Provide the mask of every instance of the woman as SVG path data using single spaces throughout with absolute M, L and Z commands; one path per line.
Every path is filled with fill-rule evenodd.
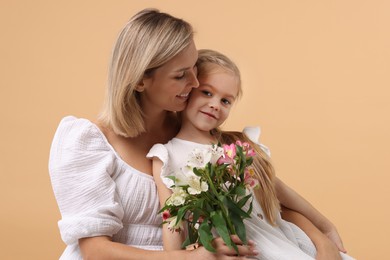
M 186 22 L 155 10 L 143 10 L 134 16 L 126 25 L 120 34 L 113 52 L 109 74 L 107 101 L 97 124 L 84 119 L 67 117 L 62 120 L 55 135 L 50 154 L 49 167 L 53 189 L 62 215 L 59 225 L 62 238 L 68 246 L 60 259 L 165 259 L 176 257 L 180 259 L 190 258 L 203 259 L 236 259 L 234 250 L 227 248 L 220 239 L 214 240 L 219 253 L 213 255 L 203 248 L 190 251 L 179 250 L 170 252 L 162 251 L 162 244 L 158 197 L 152 175 L 152 164 L 145 156 L 153 144 L 166 142 L 175 136 L 180 126 L 174 112 L 184 110 L 190 89 L 198 87 L 195 64 L 198 56 L 193 39 L 192 27 Z M 256 255 L 252 247 L 240 246 L 241 255 Z M 241 243 L 236 237 L 235 242 Z

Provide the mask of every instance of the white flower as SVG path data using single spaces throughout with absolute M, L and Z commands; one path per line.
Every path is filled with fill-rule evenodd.
M 172 205 L 179 206 L 185 203 L 185 199 L 188 195 L 184 189 L 180 187 L 173 187 L 172 189 L 173 193 L 172 194 L 168 199 L 166 203 L 168 205 Z
M 182 224 L 182 220 L 181 219 L 177 220 L 177 216 L 173 216 L 175 217 L 172 217 L 168 219 L 167 218 L 168 225 L 168 229 L 172 231 L 177 231 L 177 232 L 181 230 L 182 230 L 183 226 Z
M 205 182 L 200 180 L 200 179 L 197 175 L 196 177 L 198 178 L 191 178 L 189 183 L 190 187 L 188 189 L 188 193 L 192 195 L 200 194 L 200 193 L 208 190 L 208 184 Z
M 181 169 L 181 171 L 177 172 L 176 175 L 176 180 L 175 184 L 179 186 L 189 186 L 188 191 L 189 194 L 194 195 L 199 194 L 203 191 L 207 191 L 208 189 L 208 185 L 206 182 L 202 181 L 201 182 L 201 178 L 193 173 L 193 169 L 191 167 L 187 166 Z
M 205 167 L 208 162 L 210 162 L 212 155 L 211 151 L 208 149 L 200 149 L 196 148 L 190 153 L 189 158 L 187 162 L 187 165 L 191 167 L 201 168 Z
M 212 145 L 209 150 L 210 150 L 211 154 L 212 154 L 210 162 L 212 163 L 210 164 L 216 164 L 219 158 L 224 155 L 224 149 L 221 147 L 217 145 Z

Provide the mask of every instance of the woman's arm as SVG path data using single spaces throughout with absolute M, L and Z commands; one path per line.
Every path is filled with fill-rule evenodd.
M 166 260 L 179 259 L 187 259 L 186 251 L 182 250 L 174 251 L 157 251 L 145 250 L 133 247 L 120 243 L 112 242 L 109 237 L 105 236 L 98 236 L 96 237 L 84 238 L 79 240 L 79 245 L 83 259 L 87 260 L 91 259 L 96 260 L 103 259 L 114 259 L 118 260 L 125 259 L 127 260 L 138 259 L 152 260 L 157 259 L 161 260 L 168 259 Z
M 236 236 L 232 237 L 233 241 L 238 245 L 239 252 L 243 257 L 236 256 L 236 252 L 232 247 L 231 249 L 226 246 L 221 238 L 214 238 L 213 245 L 216 249 L 216 253 L 208 252 L 203 246 L 191 251 L 182 250 L 162 251 L 157 251 L 145 250 L 129 246 L 124 244 L 113 242 L 106 236 L 99 236 L 97 237 L 84 238 L 79 240 L 79 245 L 83 259 L 88 260 L 92 259 L 95 260 L 106 260 L 110 259 L 121 260 L 128 260 L 137 259 L 153 260 L 157 259 L 162 260 L 170 260 L 174 259 L 181 260 L 230 260 L 249 259 L 243 256 L 254 256 L 258 254 L 252 242 L 250 246 L 240 245 L 240 239 Z
M 295 211 L 290 210 L 286 208 L 282 208 L 282 218 L 295 224 L 303 230 L 310 238 L 314 244 L 316 248 L 317 252 L 316 259 L 319 260 L 335 260 L 342 259 L 338 249 L 334 243 L 318 229 L 314 226 L 312 222 L 299 213 Z
M 161 176 L 161 171 L 163 164 L 161 160 L 154 156 L 153 161 L 153 174 L 154 180 L 156 184 L 157 189 L 160 203 L 160 209 L 165 202 L 172 193 L 166 186 L 163 182 Z M 182 233 L 184 232 L 178 232 L 170 231 L 167 226 L 169 224 L 164 224 L 162 228 L 163 236 L 163 244 L 164 250 L 177 250 L 181 249 L 181 245 L 184 240 Z
M 344 247 L 341 239 L 338 233 L 336 228 L 331 221 L 330 221 L 316 209 L 306 200 L 296 192 L 284 183 L 278 178 L 276 178 L 275 185 L 277 196 L 281 204 L 285 207 L 293 210 L 305 216 L 309 220 L 324 234 L 332 241 L 333 241 L 341 252 L 347 253 Z

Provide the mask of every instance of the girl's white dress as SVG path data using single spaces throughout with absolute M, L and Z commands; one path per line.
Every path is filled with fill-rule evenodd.
M 298 227 L 292 223 L 283 220 L 279 214 L 277 218 L 277 227 L 270 225 L 264 216 L 262 208 L 255 200 L 253 204 L 253 210 L 251 214 L 251 218 L 245 220 L 247 238 L 255 241 L 257 245 L 257 249 L 260 253 L 257 259 L 272 260 L 313 260 L 316 255 L 316 250 L 314 245 L 308 236 Z M 174 138 L 165 145 L 159 144 L 154 145 L 146 157 L 157 157 L 163 162 L 163 166 L 161 176 L 165 184 L 169 187 L 174 183 L 165 177 L 174 175 L 174 172 L 184 166 L 188 159 L 189 154 L 196 148 L 201 149 L 208 149 L 210 145 L 201 144 L 176 138 Z M 260 134 L 260 129 L 251 127 L 243 130 L 249 138 L 256 143 Z M 340 253 L 343 259 L 354 259 L 345 254 Z M 260 145 L 263 150 L 269 154 L 269 150 L 264 146 Z
M 80 119 L 70 116 L 64 118 L 59 125 L 52 143 L 49 162 L 49 170 L 53 189 L 62 217 L 58 223 L 62 239 L 67 246 L 60 259 L 82 259 L 77 240 L 84 237 L 90 237 L 103 235 L 112 237 L 113 241 L 144 249 L 157 250 L 162 250 L 162 234 L 160 225 L 162 221 L 159 211 L 159 201 L 153 177 L 133 168 L 122 160 L 96 125 L 85 119 Z

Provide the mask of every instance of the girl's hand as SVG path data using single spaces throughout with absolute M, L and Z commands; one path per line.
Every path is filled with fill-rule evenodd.
M 332 241 L 325 236 L 324 237 L 324 238 L 320 244 L 316 244 L 317 253 L 316 258 L 316 260 L 340 260 L 342 259 L 338 248 L 333 241 Z
M 217 252 L 215 253 L 210 252 L 203 247 L 202 246 L 192 251 L 190 255 L 189 259 L 203 260 L 207 260 L 211 259 L 216 260 L 222 260 L 249 259 L 246 257 L 250 257 L 258 255 L 258 251 L 255 250 L 255 245 L 253 241 L 248 241 L 248 245 L 243 245 L 241 241 L 238 236 L 231 236 L 233 242 L 237 245 L 239 252 L 239 256 L 237 256 L 237 252 L 232 248 L 229 248 L 220 237 L 213 240 L 213 245 Z
M 346 249 L 344 247 L 343 243 L 339 234 L 335 226 L 334 225 L 330 225 L 327 229 L 322 232 L 335 244 L 339 251 L 344 252 L 342 253 L 347 253 Z

